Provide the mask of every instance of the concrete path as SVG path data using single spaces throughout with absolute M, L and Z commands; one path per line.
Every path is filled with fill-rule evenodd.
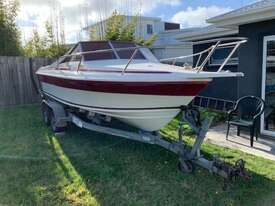
M 207 141 L 213 144 L 225 147 L 236 149 L 238 149 L 244 152 L 248 153 L 268 159 L 273 160 L 275 161 L 275 140 L 267 138 L 259 137 L 257 142 L 255 139 L 254 144 L 252 149 L 250 146 L 250 138 L 248 134 L 242 131 L 241 130 L 241 134 L 238 138 L 237 133 L 237 128 L 233 126 L 232 125 L 230 131 L 229 136 L 227 141 L 226 138 L 226 125 L 224 124 L 220 124 L 222 125 L 215 126 L 211 128 L 207 134 Z

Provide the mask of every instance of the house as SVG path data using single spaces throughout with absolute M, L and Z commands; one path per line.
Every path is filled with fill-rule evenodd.
M 238 99 L 238 93 L 237 89 L 238 85 L 238 78 L 227 78 L 225 79 L 215 79 L 209 84 L 207 88 L 202 91 L 199 95 L 205 97 L 209 97 L 219 99 L 230 103 L 229 105 L 232 105 L 231 102 Z M 193 31 L 180 34 L 176 39 L 186 42 L 196 42 L 196 41 L 212 39 L 226 37 L 234 37 L 238 36 L 238 29 L 226 28 L 219 28 L 213 25 L 211 25 L 206 27 L 200 28 Z M 222 60 L 227 56 L 231 49 L 216 49 L 215 53 L 211 57 L 207 64 L 205 69 L 209 71 L 217 71 L 219 67 L 223 61 Z M 238 58 L 236 54 L 232 57 L 236 59 L 233 62 L 232 60 L 225 66 L 224 70 L 229 70 L 234 72 L 238 71 Z M 210 47 L 214 43 L 210 43 L 206 44 L 199 44 L 193 46 L 193 54 L 204 50 Z M 194 63 L 197 61 L 194 59 Z
M 135 36 L 139 38 L 140 37 L 146 39 L 148 39 L 153 33 L 159 34 L 160 32 L 172 30 L 180 29 L 180 25 L 181 24 L 162 21 L 161 18 L 157 17 L 136 16 L 123 15 L 122 14 L 123 19 L 123 23 L 126 24 L 130 23 L 134 18 L 137 18 L 137 22 L 135 32 Z M 91 30 L 95 32 L 96 34 L 95 33 L 96 38 L 103 39 L 105 34 L 106 26 L 108 19 L 103 20 L 84 28 L 83 30 L 84 34 L 84 35 L 87 39 Z
M 236 36 L 248 38 L 248 42 L 241 47 L 236 55 L 231 59 L 229 64 L 226 69 L 233 71 L 239 71 L 244 73 L 245 77 L 236 79 L 218 80 L 213 81 L 201 94 L 205 96 L 225 99 L 229 101 L 233 101 L 242 96 L 247 95 L 253 95 L 261 97 L 265 100 L 268 109 L 261 119 L 261 133 L 268 135 L 275 136 L 275 86 L 275 0 L 263 0 L 241 8 L 209 19 L 206 21 L 212 25 L 188 34 L 180 34 L 177 38 L 182 41 L 190 40 L 195 41 L 220 37 L 227 37 Z M 225 49 L 220 49 L 213 55 L 213 59 L 209 61 L 206 69 L 209 70 L 215 69 L 228 51 Z M 201 51 L 209 45 L 198 45 L 193 47 L 194 52 Z
M 157 39 L 151 47 L 152 51 L 158 59 L 162 59 L 179 56 L 192 54 L 193 50 L 192 44 L 180 41 L 175 38 L 180 34 L 193 31 L 197 28 L 184 29 L 180 29 L 180 24 L 170 22 L 162 21 L 161 18 L 155 17 L 137 16 L 139 17 L 133 16 L 129 16 L 123 15 L 123 20 L 124 24 L 131 22 L 133 18 L 137 18 L 137 24 L 135 30 L 135 36 L 138 38 L 148 39 L 153 34 L 157 34 Z M 91 30 L 95 32 L 94 37 L 98 39 L 103 39 L 104 37 L 106 26 L 108 19 L 95 23 L 81 30 L 85 40 L 89 39 L 89 34 Z M 192 64 L 192 59 L 191 58 L 178 62 L 182 64 L 187 63 Z
M 179 36 L 178 35 L 187 33 L 191 33 L 197 30 L 199 28 L 187 28 L 185 29 L 168 30 L 159 33 L 156 40 L 151 47 L 151 49 L 155 56 L 159 59 L 163 59 L 181 56 L 189 55 L 193 53 L 193 47 L 191 43 L 189 42 L 181 41 L 175 37 Z M 180 59 L 178 60 L 178 64 L 182 64 L 187 63 L 191 65 L 192 65 L 193 59 L 191 58 L 187 58 L 189 59 Z

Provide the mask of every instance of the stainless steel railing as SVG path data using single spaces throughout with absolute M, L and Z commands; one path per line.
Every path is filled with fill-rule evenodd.
M 203 71 L 206 64 L 214 53 L 217 48 L 233 48 L 229 54 L 225 59 L 216 72 L 221 72 L 232 56 L 240 46 L 240 45 L 248 41 L 246 38 L 238 37 L 233 37 L 231 38 L 222 38 L 200 41 L 196 42 L 192 42 L 193 45 L 213 43 L 209 48 L 200 52 L 189 55 L 174 57 L 172 58 L 160 59 L 160 62 L 166 62 L 172 60 L 172 64 L 175 65 L 177 60 L 187 58 L 194 57 L 198 56 L 196 64 L 192 69 L 198 72 Z M 80 58 L 77 67 L 77 71 L 79 71 L 83 58 L 85 54 L 91 54 L 109 52 L 113 52 L 118 57 L 117 51 L 134 50 L 132 54 L 122 71 L 123 75 L 135 57 L 138 51 L 142 48 L 148 48 L 144 46 L 140 46 L 121 48 L 114 48 L 112 45 L 110 49 L 103 49 L 91 51 L 73 53 L 64 55 L 57 60 L 57 69 L 59 68 L 59 64 L 67 57 L 73 57 L 80 56 Z M 108 44 L 111 44 L 110 40 Z M 205 57 L 202 56 L 205 54 Z M 68 63 L 71 61 L 67 62 Z
M 78 61 L 77 71 L 79 71 L 81 64 L 83 60 L 83 56 L 86 54 L 104 53 L 109 52 L 114 52 L 116 55 L 117 51 L 134 50 L 134 51 L 130 58 L 126 64 L 123 70 L 122 69 L 122 74 L 124 74 L 130 64 L 133 60 L 137 53 L 141 48 L 148 48 L 144 46 L 137 46 L 135 47 L 117 48 L 112 47 L 111 49 L 104 49 L 96 50 L 92 51 L 80 52 L 69 54 L 64 55 L 58 59 L 56 63 L 57 63 L 57 69 L 59 69 L 59 64 L 67 57 L 71 57 L 80 56 L 79 63 Z M 71 61 L 67 62 L 68 63 Z
M 214 53 L 217 48 L 232 48 L 231 52 L 228 55 L 218 69 L 217 72 L 221 72 L 232 56 L 240 46 L 242 44 L 248 41 L 246 40 L 248 39 L 241 37 L 232 37 L 230 38 L 221 38 L 209 40 L 195 42 L 191 44 L 193 45 L 206 44 L 210 43 L 214 43 L 216 44 L 212 45 L 207 49 L 200 52 L 189 55 L 182 56 L 170 58 L 160 59 L 161 63 L 162 62 L 172 61 L 172 64 L 175 65 L 177 61 L 177 60 L 182 59 L 199 56 L 198 57 L 195 66 L 193 69 L 199 72 L 203 70 L 206 64 Z M 205 54 L 203 61 L 201 61 L 204 54 Z

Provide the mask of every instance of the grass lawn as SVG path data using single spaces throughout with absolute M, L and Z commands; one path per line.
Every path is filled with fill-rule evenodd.
M 190 205 L 194 206 L 199 205 L 275 205 L 275 162 L 243 153 L 239 151 L 218 147 L 205 143 L 202 149 L 205 154 L 219 154 L 227 161 L 232 162 L 239 158 L 243 158 L 247 163 L 247 167 L 252 177 L 251 181 L 238 180 L 227 192 L 222 190 L 223 180 L 203 169 L 198 168 L 194 174 L 183 174 L 177 170 L 177 156 L 157 146 L 145 144 L 100 134 L 74 127 L 70 128 L 65 136 L 57 137 L 42 123 L 39 106 L 26 106 L 4 109 L 0 109 L 0 205 L 122 205 Z M 176 137 L 175 120 L 162 131 L 167 137 L 172 138 Z

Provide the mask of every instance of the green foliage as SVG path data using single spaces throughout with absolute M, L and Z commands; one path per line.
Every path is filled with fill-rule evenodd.
M 36 29 L 34 29 L 33 32 L 32 37 L 27 43 L 24 48 L 24 51 L 25 55 L 30 57 L 37 56 L 42 57 L 47 56 L 47 52 L 45 48 L 46 48 L 46 43 L 45 38 L 41 37 Z
M 32 37 L 27 43 L 24 48 L 25 55 L 31 57 L 37 56 L 42 57 L 49 57 L 54 58 L 58 57 L 62 55 L 66 52 L 67 49 L 64 42 L 60 43 L 58 39 L 54 34 L 53 27 L 49 22 L 46 22 L 45 26 L 46 30 L 46 34 L 44 36 L 40 36 L 37 30 L 35 29 L 34 28 Z
M 157 38 L 157 34 L 154 34 L 152 35 L 146 40 L 142 38 L 140 38 L 137 40 L 135 41 L 140 44 L 148 47 L 152 45 Z
M 138 38 L 135 35 L 135 31 L 137 24 L 137 16 L 133 18 L 130 22 L 126 24 L 122 15 L 121 15 L 116 11 L 114 11 L 110 18 L 107 19 L 106 26 L 105 34 L 103 38 L 106 40 L 124 41 L 131 42 L 135 42 L 141 45 L 150 46 L 152 45 L 155 40 L 156 40 L 157 36 L 156 34 L 153 34 L 150 38 L 146 40 L 142 37 Z M 93 40 L 99 39 L 97 35 L 96 36 L 96 31 L 95 29 L 91 29 L 89 33 L 90 39 Z
M 107 40 L 118 40 L 120 36 L 120 33 L 122 25 L 123 17 L 116 11 L 114 11 L 112 15 L 107 21 L 106 25 L 107 27 L 105 33 L 105 37 L 103 37 Z
M 119 38 L 118 40 L 123 41 L 131 41 L 131 42 L 135 40 L 135 30 L 137 23 L 137 17 L 134 17 L 131 22 L 127 24 L 123 27 L 120 29 L 120 33 Z
M 227 115 L 225 112 L 216 111 L 211 109 L 203 109 L 199 111 L 201 112 L 201 118 L 203 119 L 208 116 L 212 116 L 214 117 L 213 122 L 215 124 L 226 121 Z
M 22 50 L 20 44 L 20 34 L 18 29 L 16 25 L 16 19 L 18 12 L 19 4 L 17 0 L 0 0 L 0 55 L 13 56 L 20 55 Z

